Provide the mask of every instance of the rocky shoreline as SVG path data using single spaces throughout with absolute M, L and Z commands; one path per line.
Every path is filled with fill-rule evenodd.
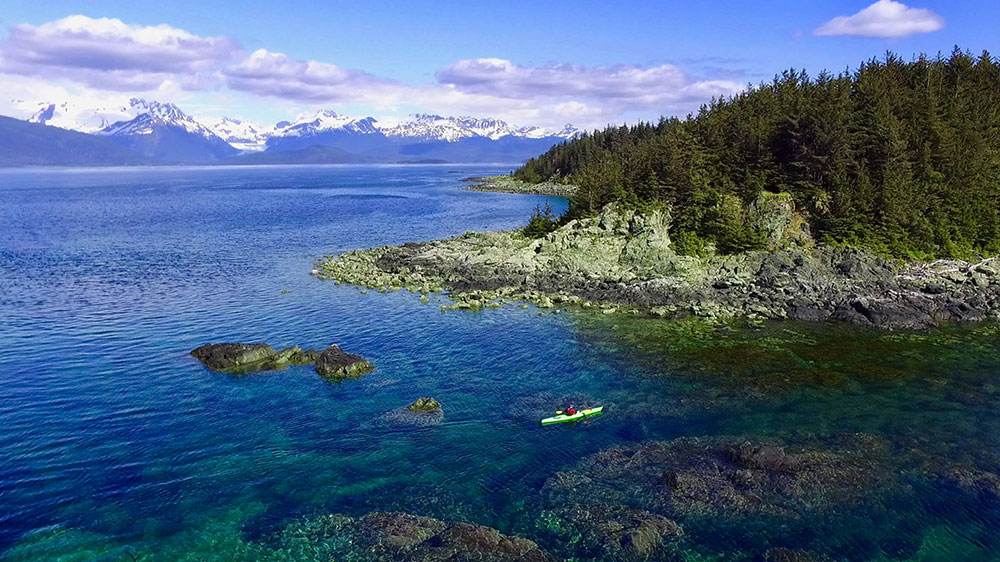
M 468 191 L 493 192 L 519 194 L 530 194 L 571 198 L 576 192 L 576 186 L 550 181 L 534 184 L 522 181 L 510 175 L 502 175 L 500 176 L 490 176 L 465 178 L 464 181 L 470 184 L 464 188 Z
M 946 323 L 1000 318 L 1000 262 L 993 257 L 976 263 L 953 260 L 919 263 L 894 262 L 856 248 L 815 245 L 788 198 L 770 195 L 753 206 L 754 218 L 768 234 L 770 250 L 720 256 L 710 249 L 701 257 L 677 254 L 669 237 L 670 215 L 666 210 L 641 213 L 609 205 L 596 217 L 571 221 L 541 239 L 530 239 L 517 232 L 472 232 L 450 239 L 358 250 L 323 258 L 315 269 L 320 278 L 386 291 L 405 289 L 422 294 L 447 292 L 453 302 L 442 309 L 478 309 L 516 302 L 530 302 L 545 310 L 572 307 L 673 318 L 696 316 L 715 321 L 790 319 L 813 321 L 840 321 L 886 329 L 925 329 Z

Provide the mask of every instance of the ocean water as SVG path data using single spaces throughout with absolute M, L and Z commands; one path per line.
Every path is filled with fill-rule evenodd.
M 461 178 L 509 171 L 510 166 L 412 166 L 372 166 L 0 171 L 0 560 L 290 560 L 272 545 L 276 532 L 317 515 L 400 511 L 490 526 L 533 539 L 558 557 L 589 557 L 538 529 L 543 483 L 590 455 L 616 445 L 724 436 L 800 448 L 859 433 L 885 444 L 889 488 L 878 490 L 878 508 L 838 507 L 840 525 L 829 527 L 829 514 L 804 510 L 794 531 L 737 532 L 751 521 L 683 521 L 689 540 L 683 547 L 687 560 L 759 559 L 772 544 L 849 560 L 997 560 L 1000 549 L 1000 363 L 997 326 L 951 327 L 931 334 L 882 333 L 841 326 L 777 323 L 723 332 L 705 324 L 512 306 L 475 312 L 439 310 L 446 297 L 368 291 L 315 279 L 308 274 L 318 257 L 351 249 L 521 226 L 546 201 L 561 212 L 563 199 L 464 191 Z M 371 360 L 377 369 L 360 380 L 329 384 L 307 366 L 241 376 L 211 373 L 187 354 L 195 346 L 225 340 L 319 349 L 334 342 Z M 444 423 L 425 427 L 401 426 L 390 414 L 421 396 L 433 396 L 444 405 Z M 541 428 L 537 420 L 567 403 L 606 406 L 606 414 L 587 423 Z M 967 485 L 948 478 L 958 470 L 975 475 Z

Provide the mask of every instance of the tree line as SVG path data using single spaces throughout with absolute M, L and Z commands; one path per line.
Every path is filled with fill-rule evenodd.
M 522 165 L 514 176 L 533 183 L 555 178 L 579 186 L 566 218 L 590 215 L 611 201 L 637 206 L 670 204 L 673 234 L 691 252 L 710 242 L 725 253 L 762 247 L 763 240 L 747 218 L 747 207 L 763 193 L 790 194 L 818 242 L 856 245 L 894 256 L 924 258 L 949 256 L 962 257 L 1000 253 L 1000 64 L 987 51 L 976 57 L 957 48 L 948 56 L 920 57 L 908 62 L 892 53 L 836 75 L 826 72 L 814 77 L 792 69 L 732 97 L 713 101 L 685 119 L 661 118 L 659 122 L 609 127 L 561 144 Z

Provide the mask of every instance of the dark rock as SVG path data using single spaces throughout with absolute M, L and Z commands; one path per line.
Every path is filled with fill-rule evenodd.
M 961 491 L 975 499 L 996 502 L 1000 502 L 1000 475 L 968 466 L 954 466 L 949 469 L 939 476 L 939 481 L 946 486 Z
M 358 537 L 370 546 L 377 546 L 395 552 L 409 549 L 427 540 L 445 529 L 447 524 L 431 518 L 401 513 L 372 513 L 360 518 L 354 528 Z
M 438 401 L 433 398 L 427 397 L 421 397 L 408 406 L 409 410 L 416 412 L 430 412 L 438 410 L 441 410 L 441 406 Z
M 222 344 L 208 344 L 198 347 L 190 353 L 209 368 L 216 371 L 231 372 L 246 372 L 266 369 L 269 361 L 273 363 L 278 354 L 271 346 L 263 343 L 250 344 L 234 343 L 226 343 Z
M 924 286 L 921 290 L 925 293 L 932 295 L 938 295 L 947 292 L 947 289 L 942 284 L 938 283 L 931 282 Z
M 806 533 L 813 537 L 817 525 L 830 524 L 870 528 L 877 520 L 886 546 L 894 534 L 897 518 L 885 515 L 886 494 L 912 493 L 900 480 L 900 472 L 891 463 L 895 458 L 887 441 L 863 435 L 830 438 L 812 446 L 789 447 L 720 438 L 681 438 L 674 441 L 612 446 L 582 460 L 576 468 L 555 474 L 542 487 L 542 504 L 555 511 L 565 506 L 599 504 L 607 509 L 626 508 L 657 514 L 687 527 L 691 522 L 697 536 L 714 536 L 713 540 L 728 540 L 764 546 L 787 536 Z M 835 549 L 843 537 L 831 537 L 824 546 Z M 821 545 L 822 536 L 814 540 Z
M 250 344 L 232 343 L 207 344 L 193 350 L 191 354 L 209 368 L 216 371 L 235 373 L 247 373 L 251 372 L 282 369 L 292 364 L 296 365 L 309 364 L 315 362 L 319 352 L 311 350 L 301 350 L 297 345 L 276 351 L 269 345 L 262 343 Z
M 321 352 L 317 350 L 300 350 L 289 358 L 292 364 L 299 365 L 313 364 L 317 361 Z
M 346 379 L 359 378 L 373 369 L 371 363 L 357 355 L 346 353 L 338 345 L 332 344 L 327 348 L 320 352 L 316 361 L 315 371 L 327 379 L 337 381 Z
M 554 543 L 567 545 L 573 542 L 573 551 L 566 553 L 574 557 L 592 557 L 613 560 L 631 561 L 662 560 L 675 552 L 677 544 L 684 536 L 682 527 L 673 520 L 647 511 L 599 504 L 581 504 L 547 511 L 542 514 L 541 521 L 551 523 L 539 532 L 552 536 Z
M 822 308 L 809 304 L 796 304 L 788 307 L 786 311 L 787 317 L 790 319 L 814 322 L 819 322 L 824 321 L 830 318 L 831 312 Z
M 746 468 L 762 469 L 770 471 L 794 471 L 798 464 L 797 460 L 785 454 L 783 448 L 774 446 L 755 446 L 749 442 L 745 442 L 730 451 L 730 456 L 735 463 Z
M 464 523 L 456 523 L 448 526 L 441 532 L 416 546 L 405 560 L 413 561 L 496 562 L 544 562 L 552 560 L 547 554 L 540 550 L 533 541 L 504 535 L 492 528 Z
M 388 412 L 375 424 L 386 424 L 392 426 L 412 426 L 419 427 L 436 425 L 441 424 L 444 420 L 444 415 L 443 411 L 440 407 L 432 410 L 414 410 L 410 407 L 401 407 Z

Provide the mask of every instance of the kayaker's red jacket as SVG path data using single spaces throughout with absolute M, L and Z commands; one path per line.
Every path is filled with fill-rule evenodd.
M 578 411 L 571 407 L 570 407 L 565 410 L 566 415 L 573 415 L 577 413 L 577 412 Z

